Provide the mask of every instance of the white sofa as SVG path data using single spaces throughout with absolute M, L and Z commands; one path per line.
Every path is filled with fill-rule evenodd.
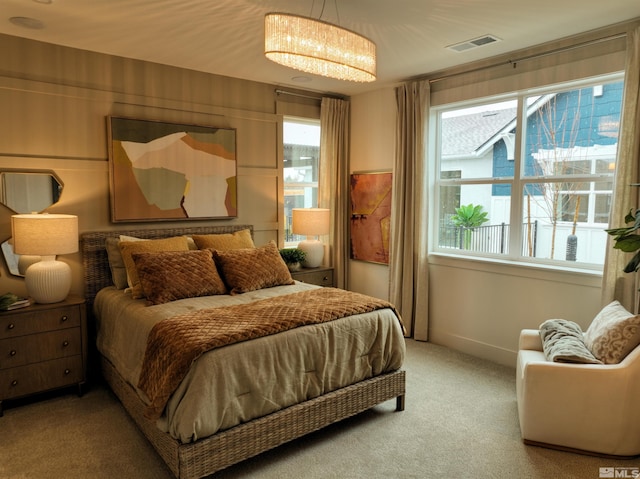
M 520 333 L 516 375 L 517 403 L 522 437 L 525 443 L 572 450 L 584 453 L 611 456 L 640 456 L 640 346 L 636 347 L 618 364 L 578 364 L 546 361 L 539 330 L 525 329 Z

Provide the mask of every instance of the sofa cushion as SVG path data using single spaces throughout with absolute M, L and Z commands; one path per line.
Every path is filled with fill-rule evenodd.
M 547 361 L 575 363 L 602 364 L 602 361 L 598 360 L 585 345 L 583 338 L 583 333 L 579 325 L 575 322 L 562 319 L 549 319 L 540 325 L 539 329 L 541 338 L 543 343 L 543 350 Z
M 640 315 L 635 315 L 626 310 L 618 301 L 614 301 L 602 309 L 596 316 L 585 333 L 585 344 L 593 354 L 597 358 L 606 364 L 616 364 L 623 360 L 640 342 Z

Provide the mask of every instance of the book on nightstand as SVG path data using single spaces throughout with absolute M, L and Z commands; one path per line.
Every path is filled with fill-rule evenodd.
M 0 297 L 0 310 L 8 311 L 30 306 L 33 302 L 31 298 L 27 298 L 19 297 L 12 293 L 6 293 Z

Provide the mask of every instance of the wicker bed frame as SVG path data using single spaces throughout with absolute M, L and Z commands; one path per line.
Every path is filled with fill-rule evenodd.
M 177 478 L 201 478 L 289 441 L 366 410 L 382 402 L 396 398 L 396 410 L 404 410 L 405 372 L 400 370 L 357 383 L 215 434 L 192 443 L 184 444 L 158 429 L 154 422 L 145 418 L 143 412 L 144 406 L 134 389 L 123 379 L 108 360 L 100 358 L 102 373 L 105 379 L 135 422 Z M 85 295 L 91 317 L 94 297 L 101 288 L 113 284 L 105 248 L 105 239 L 123 234 L 150 239 L 189 234 L 213 234 L 228 233 L 252 227 L 247 225 L 228 225 L 179 228 L 92 232 L 81 235 L 85 284 Z

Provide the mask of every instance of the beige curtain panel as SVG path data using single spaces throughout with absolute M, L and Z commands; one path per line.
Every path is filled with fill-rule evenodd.
M 419 340 L 428 340 L 428 276 L 427 257 L 428 247 L 427 238 L 428 212 L 427 207 L 428 189 L 425 147 L 430 89 L 428 80 L 405 83 L 396 89 L 397 115 L 396 149 L 393 184 L 392 221 L 390 253 L 389 290 L 390 301 L 396 306 L 403 318 L 407 331 L 407 335 Z
M 625 226 L 624 218 L 629 211 L 640 208 L 639 194 L 640 187 L 630 185 L 640 183 L 639 169 L 640 155 L 640 26 L 627 34 L 627 56 L 625 68 L 625 83 L 615 179 L 610 218 L 610 228 Z M 616 298 L 630 311 L 638 312 L 638 274 L 623 273 L 623 268 L 631 258 L 630 254 L 613 249 L 613 243 L 610 237 L 603 274 L 602 298 L 603 306 Z
M 328 241 L 329 247 L 329 261 L 334 270 L 335 283 L 337 288 L 344 288 L 348 285 L 347 268 L 349 257 L 348 238 L 348 203 L 349 179 L 348 142 L 350 105 L 349 101 L 335 98 L 323 97 L 321 104 L 321 128 L 320 151 L 319 180 L 319 207 L 331 209 L 331 228 Z M 344 245 L 336 248 L 335 245 Z

